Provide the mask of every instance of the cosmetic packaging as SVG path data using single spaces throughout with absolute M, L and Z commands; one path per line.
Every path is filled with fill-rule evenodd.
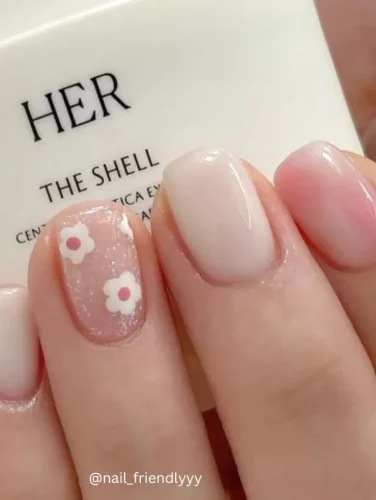
M 163 167 L 177 156 L 197 147 L 220 147 L 249 160 L 270 178 L 279 162 L 291 151 L 313 140 L 327 140 L 342 148 L 360 152 L 361 148 L 336 75 L 313 2 L 309 0 L 135 0 L 105 3 L 83 11 L 44 19 L 41 26 L 24 26 L 26 31 L 0 41 L 0 146 L 2 173 L 0 204 L 2 243 L 0 250 L 0 282 L 25 283 L 29 256 L 35 241 L 50 218 L 66 206 L 89 199 L 107 199 L 129 206 L 147 223 L 150 218 L 150 209 L 162 177 Z

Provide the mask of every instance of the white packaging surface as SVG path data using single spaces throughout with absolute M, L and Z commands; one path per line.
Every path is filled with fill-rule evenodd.
M 29 256 L 34 242 L 49 219 L 65 206 L 89 199 L 109 199 L 131 206 L 146 222 L 165 164 L 190 149 L 205 146 L 219 146 L 249 160 L 270 178 L 279 162 L 291 151 L 312 140 L 327 140 L 343 148 L 361 152 L 361 147 L 353 125 L 311 0 L 158 0 L 134 0 L 114 3 L 2 42 L 0 46 L 0 150 L 1 158 L 0 217 L 2 234 L 0 252 L 0 282 L 25 282 Z

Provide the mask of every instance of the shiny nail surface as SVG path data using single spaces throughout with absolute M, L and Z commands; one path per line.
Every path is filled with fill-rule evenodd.
M 81 332 L 92 341 L 99 343 L 109 343 L 128 339 L 142 326 L 144 319 L 144 310 L 141 275 L 134 235 L 127 216 L 121 207 L 111 205 L 92 208 L 83 212 L 68 214 L 57 234 L 57 244 L 62 266 L 62 276 L 71 312 Z
M 5 287 L 0 289 L 0 399 L 7 401 L 16 401 L 30 399 L 36 390 L 38 383 L 40 356 L 39 344 L 35 328 L 31 320 L 28 308 L 28 294 L 26 289 L 17 287 Z
M 356 168 L 348 157 L 332 145 L 322 142 L 316 142 L 308 145 L 289 156 L 277 170 L 275 178 L 276 188 L 296 221 L 308 238 L 331 263 L 343 268 L 362 268 L 376 263 L 376 191 Z
M 179 231 L 200 270 L 211 278 L 222 282 L 234 282 L 260 278 L 272 265 L 275 258 L 275 247 L 273 235 L 267 218 L 249 172 L 240 160 L 220 149 L 194 151 L 178 159 L 165 169 L 163 185 L 167 193 L 168 201 Z

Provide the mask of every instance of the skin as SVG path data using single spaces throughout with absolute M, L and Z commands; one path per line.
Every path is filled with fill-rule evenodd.
M 301 235 L 273 188 L 250 166 L 250 171 L 265 207 L 274 214 L 273 229 L 285 257 L 267 277 L 264 285 L 250 284 L 244 290 L 224 289 L 204 280 L 186 254 L 162 190 L 154 209 L 153 222 L 156 238 L 153 244 L 142 226 L 132 217 L 147 283 L 148 303 L 155 304 L 142 339 L 130 348 L 103 352 L 83 342 L 64 299 L 48 240 L 63 214 L 52 221 L 32 256 L 30 275 L 30 298 L 41 341 L 45 365 L 44 376 L 33 400 L 0 407 L 0 497 L 8 500 L 27 499 L 87 500 L 124 498 L 124 489 L 88 486 L 87 475 L 94 470 L 117 472 L 125 470 L 160 471 L 181 470 L 182 474 L 197 470 L 206 477 L 194 498 L 250 498 L 254 500 L 373 499 L 375 490 L 376 450 L 375 410 L 376 316 L 372 301 L 376 291 L 376 268 L 349 273 L 337 269 L 318 254 Z M 376 8 L 372 0 L 316 0 L 353 115 L 369 156 L 376 159 L 374 73 Z M 188 380 L 166 300 L 163 283 L 156 264 L 157 254 L 176 309 L 186 325 L 202 367 L 194 363 L 193 371 L 206 373 L 219 415 L 212 410 L 201 417 Z M 127 498 L 191 498 L 191 490 L 140 488 L 126 490 Z M 349 153 L 357 168 L 376 186 L 375 163 Z M 147 359 L 148 371 L 156 373 L 161 385 L 151 383 L 146 371 L 139 370 L 139 358 Z M 269 314 L 256 314 L 265 308 Z
M 146 320 L 138 336 L 129 343 L 103 347 L 88 341 L 73 317 L 64 292 L 52 245 L 54 233 L 66 216 L 87 210 L 88 205 L 71 207 L 52 220 L 35 248 L 30 265 L 29 285 L 31 308 L 40 337 L 45 366 L 45 375 L 37 395 L 28 405 L 20 404 L 16 411 L 0 410 L 2 451 L 0 492 L 2 498 L 17 499 L 21 483 L 15 479 L 22 474 L 22 486 L 31 500 L 50 497 L 52 488 L 54 498 L 95 500 L 124 498 L 124 489 L 113 486 L 89 486 L 89 472 L 147 471 L 153 473 L 203 474 L 202 484 L 194 492 L 194 499 L 249 498 L 253 500 L 372 499 L 375 491 L 376 452 L 376 381 L 373 365 L 376 361 L 375 314 L 361 314 L 373 302 L 374 267 L 349 275 L 314 257 L 274 188 L 253 167 L 247 166 L 268 215 L 279 250 L 275 263 L 261 280 L 223 286 L 208 279 L 199 271 L 185 248 L 171 213 L 163 187 L 156 201 L 153 214 L 154 243 L 137 218 L 129 214 L 134 233 L 147 296 Z M 192 393 L 168 306 L 163 283 L 157 264 L 158 256 L 163 274 L 209 382 L 227 442 L 222 440 L 218 422 L 211 413 L 202 418 Z M 129 499 L 192 498 L 192 489 L 142 486 L 126 490 Z M 361 158 L 355 158 L 356 165 L 367 174 L 372 165 Z M 25 473 L 27 458 L 34 448 L 32 472 Z M 42 481 L 36 471 L 48 469 L 53 471 Z M 233 470 L 236 462 L 243 490 Z M 209 428 L 209 440 L 204 431 L 204 418 Z

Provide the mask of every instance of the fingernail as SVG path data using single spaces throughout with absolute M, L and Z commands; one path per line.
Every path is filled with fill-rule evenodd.
M 26 289 L 15 287 L 0 288 L 0 399 L 7 401 L 15 401 L 29 399 L 35 392 L 38 384 L 39 372 L 39 344 L 34 326 L 29 315 L 28 304 L 28 294 Z
M 344 268 L 358 268 L 367 267 L 376 262 L 376 191 L 356 168 L 347 156 L 335 147 L 323 142 L 310 144 L 292 154 L 283 162 L 276 173 L 275 180 L 276 188 L 296 221 L 308 238 L 331 263 Z
M 275 249 L 273 235 L 267 217 L 250 176 L 242 162 L 226 152 L 218 149 L 194 151 L 180 158 L 166 168 L 164 174 L 164 185 L 170 207 L 180 233 L 200 270 L 211 278 L 222 282 L 234 282 L 260 278 L 271 267 L 275 257 Z
M 144 319 L 144 309 L 140 268 L 132 229 L 127 216 L 121 208 L 110 206 L 92 208 L 86 211 L 69 213 L 58 230 L 58 247 L 61 260 L 63 281 L 71 311 L 79 329 L 87 338 L 98 343 L 107 343 L 128 339 L 142 326 Z

